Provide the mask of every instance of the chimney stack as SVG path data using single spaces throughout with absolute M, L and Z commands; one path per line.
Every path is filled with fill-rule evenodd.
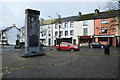
M 97 9 L 95 9 L 95 14 L 99 14 L 99 10 Z
M 83 14 L 80 12 L 78 12 L 78 16 L 81 16 Z

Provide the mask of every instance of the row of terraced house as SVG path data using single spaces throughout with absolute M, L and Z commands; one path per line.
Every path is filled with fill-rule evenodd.
M 81 15 L 83 14 L 80 12 L 78 12 L 78 15 L 74 16 L 65 17 L 58 19 L 50 19 L 41 21 L 40 25 L 40 41 L 45 45 L 49 46 L 53 46 L 59 43 L 60 42 L 69 42 L 75 45 L 80 45 L 88 43 L 89 45 L 92 42 L 99 42 L 103 44 L 108 44 L 115 47 L 120 45 L 120 26 L 119 28 L 120 20 L 119 19 L 120 15 L 120 10 L 114 10 L 101 12 L 97 9 L 96 8 L 95 13 L 85 14 Z M 59 35 L 60 33 L 60 37 L 59 39 Z M 60 28 L 59 26 L 60 24 Z
M 103 44 L 109 44 L 112 46 L 116 47 L 120 45 L 120 19 L 120 10 L 115 10 L 100 12 L 97 8 L 94 13 L 87 14 L 83 14 L 80 12 L 75 16 L 64 17 L 59 19 L 58 18 L 54 19 L 42 20 L 40 22 L 40 42 L 47 46 L 53 46 L 59 43 L 60 42 L 67 42 L 71 43 L 75 45 L 86 46 L 84 45 L 89 44 L 92 42 L 99 42 Z M 2 36 L 0 36 L 0 42 L 6 43 L 7 44 L 11 44 L 15 45 L 16 40 L 19 39 L 21 43 L 22 42 L 25 42 L 25 31 L 24 27 L 23 27 L 19 29 L 15 26 L 11 26 L 13 27 L 8 27 L 1 31 L 0 30 L 0 34 L 2 34 Z

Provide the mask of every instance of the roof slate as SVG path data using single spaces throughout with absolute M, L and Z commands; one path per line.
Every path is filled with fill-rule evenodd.
M 94 19 L 99 19 L 110 18 L 120 16 L 120 10 L 112 10 L 110 11 L 100 12 L 97 14 L 94 13 L 86 14 L 79 16 L 72 16 L 61 18 L 60 17 L 60 22 L 63 23 L 64 22 L 77 21 L 89 20 Z M 52 24 L 57 23 L 59 23 L 59 20 L 57 19 L 48 19 L 50 20 L 45 20 L 41 22 L 41 26 L 44 25 Z

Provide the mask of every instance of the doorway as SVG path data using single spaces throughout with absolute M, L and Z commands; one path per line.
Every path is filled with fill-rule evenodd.
M 109 45 L 112 46 L 112 42 L 113 42 L 111 37 L 110 40 Z

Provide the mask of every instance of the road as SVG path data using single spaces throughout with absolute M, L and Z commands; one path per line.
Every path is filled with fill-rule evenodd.
M 118 59 L 119 55 L 118 52 L 118 48 L 111 48 L 110 55 L 104 55 L 104 49 L 98 48 L 80 48 L 80 51 L 71 52 L 69 51 L 58 51 L 53 47 L 45 47 L 43 48 L 46 54 L 45 56 L 38 56 L 26 58 L 19 57 L 18 54 L 21 51 L 18 49 L 2 49 L 2 65 L 3 79 L 8 78 L 118 78 Z

